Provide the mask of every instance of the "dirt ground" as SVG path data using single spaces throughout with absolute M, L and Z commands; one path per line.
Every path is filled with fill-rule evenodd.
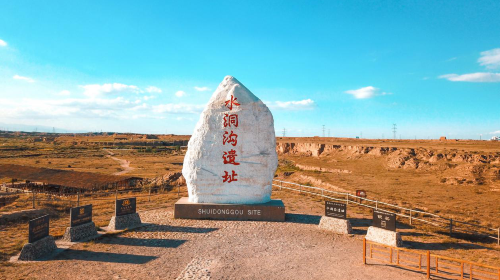
M 286 223 L 259 222 L 172 220 L 172 211 L 161 209 L 141 213 L 141 219 L 151 225 L 115 236 L 107 237 L 88 243 L 81 243 L 60 254 L 51 260 L 17 264 L 3 268 L 0 278 L 19 279 L 219 279 L 423 279 L 421 274 L 385 266 L 362 264 L 362 243 L 359 238 L 340 236 L 318 229 L 319 215 L 288 214 Z

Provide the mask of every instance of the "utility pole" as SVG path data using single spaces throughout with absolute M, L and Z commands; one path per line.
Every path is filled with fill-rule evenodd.
M 56 134 L 55 133 L 55 127 L 53 127 L 53 129 L 52 133 Z
M 282 133 L 283 137 L 287 136 L 286 135 L 286 130 L 284 127 Z
M 323 137 L 325 137 L 325 125 L 322 125 Z
M 395 123 L 393 125 L 392 131 L 393 129 L 393 138 L 396 139 L 396 137 L 397 127 Z
M 363 138 L 362 133 L 361 131 L 360 134 L 360 138 Z

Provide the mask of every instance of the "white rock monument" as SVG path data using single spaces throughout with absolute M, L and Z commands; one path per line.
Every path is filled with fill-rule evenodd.
M 273 117 L 267 106 L 234 77 L 226 76 L 214 93 L 201 115 L 200 119 L 189 142 L 182 171 L 187 183 L 189 195 L 189 201 L 195 203 L 250 204 L 266 203 L 271 200 L 272 182 L 278 161 L 276 151 L 276 143 Z

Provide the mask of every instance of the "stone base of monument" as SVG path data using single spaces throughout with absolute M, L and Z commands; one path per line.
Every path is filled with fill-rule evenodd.
M 197 203 L 189 202 L 188 197 L 183 197 L 175 203 L 174 212 L 174 219 L 198 219 L 221 220 L 259 221 L 285 221 L 285 207 L 282 200 L 272 200 L 266 203 L 258 204 L 226 204 L 204 203 Z
M 73 242 L 90 239 L 90 238 L 99 236 L 98 235 L 97 230 L 96 230 L 94 222 L 90 222 L 78 226 L 72 227 L 67 227 L 63 237 L 62 239 L 65 241 Z
M 24 245 L 18 258 L 18 260 L 23 261 L 30 261 L 35 260 L 52 253 L 57 247 L 55 241 L 53 237 L 49 235 L 37 241 L 30 243 Z
M 140 217 L 138 213 L 131 213 L 133 214 L 129 214 L 120 216 L 113 216 L 111 219 L 107 229 L 109 231 L 121 230 L 135 228 L 141 226 L 142 224 Z
M 339 234 L 352 234 L 352 227 L 349 220 L 345 219 L 340 219 L 331 217 L 323 216 L 322 217 L 319 224 L 319 228 L 321 229 L 330 231 Z
M 392 231 L 371 226 L 368 229 L 367 234 L 365 238 L 370 241 L 390 246 L 397 247 L 402 247 L 403 243 L 399 232 Z

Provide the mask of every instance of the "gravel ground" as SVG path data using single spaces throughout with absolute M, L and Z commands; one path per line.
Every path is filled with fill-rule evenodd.
M 287 222 L 249 222 L 227 221 L 174 220 L 171 210 L 154 210 L 141 213 L 142 221 L 151 225 L 118 235 L 104 237 L 94 242 L 78 244 L 58 255 L 53 260 L 20 264 L 5 268 L 0 278 L 71 279 L 272 279 L 424 279 L 423 275 L 401 269 L 380 265 L 362 265 L 362 243 L 359 238 L 337 235 L 318 229 L 319 216 L 292 214 L 287 214 Z

